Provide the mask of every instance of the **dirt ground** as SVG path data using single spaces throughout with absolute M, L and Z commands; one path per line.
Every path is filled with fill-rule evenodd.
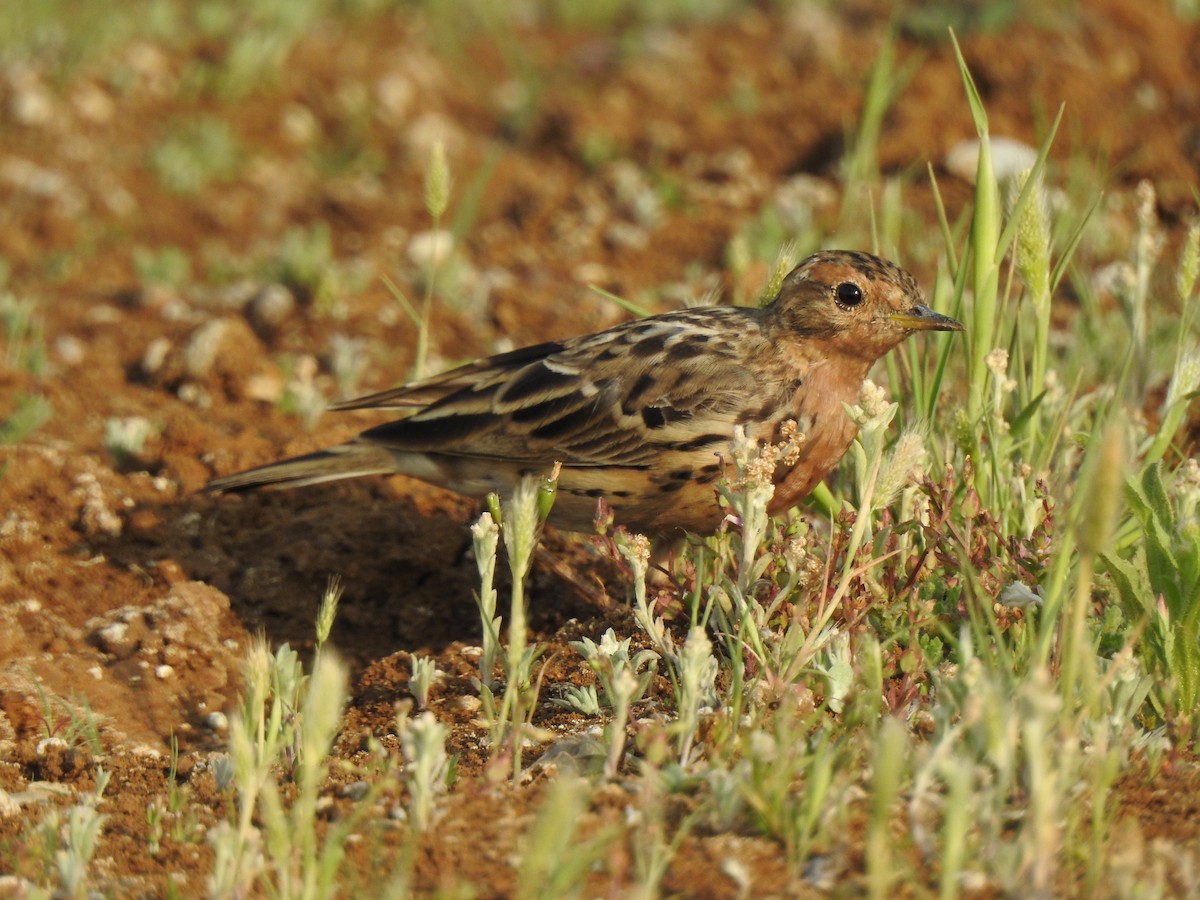
M 165 841 L 158 856 L 146 854 L 146 805 L 165 794 L 170 738 L 181 742 L 181 772 L 204 830 L 226 815 L 206 757 L 223 746 L 220 715 L 236 698 L 239 665 L 253 634 L 311 650 L 315 612 L 328 575 L 340 574 L 346 587 L 332 641 L 353 666 L 353 695 L 338 754 L 360 762 L 366 734 L 394 734 L 396 702 L 409 698 L 410 653 L 434 656 L 444 673 L 432 707 L 453 729 L 461 778 L 440 828 L 418 848 L 414 875 L 423 890 L 470 882 L 485 896 L 511 893 L 512 824 L 528 821 L 539 789 L 514 790 L 489 783 L 468 697 L 479 629 L 467 527 L 476 513 L 470 502 L 407 479 L 373 479 L 283 493 L 212 499 L 195 493 L 211 476 L 336 442 L 379 420 L 365 413 L 326 414 L 307 430 L 279 399 L 314 388 L 332 400 L 343 392 L 334 375 L 342 342 L 355 338 L 363 392 L 404 382 L 412 366 L 416 332 L 383 280 L 418 298 L 431 225 L 420 186 L 432 141 L 444 140 L 455 184 L 450 216 L 461 233 L 434 307 L 430 369 L 502 349 L 598 329 L 626 314 L 588 288 L 593 284 L 661 310 L 714 290 L 746 297 L 763 282 L 761 266 L 734 282 L 724 274 L 730 237 L 804 174 L 831 188 L 884 29 L 878 7 L 855 2 L 836 14 L 822 4 L 746 10 L 719 24 L 580 33 L 540 24 L 504 41 L 466 34 L 457 46 L 412 13 L 331 25 L 302 39 L 275 80 L 237 98 L 188 100 L 184 85 L 214 48 L 135 44 L 57 80 L 26 64 L 0 71 L 0 252 L 12 296 L 37 298 L 44 364 L 0 357 L 0 419 L 30 395 L 45 397 L 54 413 L 30 438 L 0 450 L 0 785 L 30 813 L 70 799 L 30 784 L 48 782 L 87 790 L 96 770 L 88 751 L 37 750 L 85 704 L 98 718 L 114 802 L 99 856 L 107 890 L 124 895 L 162 895 L 169 873 L 186 892 L 199 890 L 212 853 L 205 841 Z M 1036 144 L 1061 102 L 1067 112 L 1053 158 L 1090 161 L 1089 177 L 1116 195 L 1150 178 L 1168 229 L 1193 216 L 1200 171 L 1200 25 L 1181 23 L 1163 2 L 1091 0 L 992 32 L 966 30 L 962 42 L 997 134 Z M 953 218 L 968 199 L 970 186 L 942 165 L 949 149 L 973 133 L 951 46 L 905 29 L 897 53 L 914 67 L 884 122 L 878 151 L 885 173 L 935 166 Z M 754 875 L 755 891 L 793 894 L 775 846 L 763 838 L 701 834 L 687 840 L 665 880 L 667 893 L 717 897 L 739 893 L 721 862 L 735 854 Z M 1122 783 L 1122 814 L 1151 838 L 1200 839 L 1197 769 L 1184 758 L 1149 780 L 1132 772 Z M 172 131 L 208 117 L 225 123 L 237 144 L 236 164 L 191 193 L 171 190 L 149 162 Z M 626 622 L 624 608 L 586 600 L 544 568 L 534 575 L 532 637 L 551 648 Z M 280 245 L 327 225 L 330 249 L 317 274 L 289 267 Z M 117 461 L 105 446 L 108 422 L 136 417 L 153 424 L 141 450 Z M 584 538 L 549 535 L 550 551 L 579 572 L 606 572 Z M 182 277 L 150 278 L 145 254 L 176 246 L 191 260 Z M 916 215 L 932 222 L 929 190 L 917 185 L 907 195 Z M 564 651 L 546 683 L 581 677 Z M 11 847 L 24 816 L 0 817 L 0 841 Z M 539 722 L 569 730 L 575 717 L 546 711 Z

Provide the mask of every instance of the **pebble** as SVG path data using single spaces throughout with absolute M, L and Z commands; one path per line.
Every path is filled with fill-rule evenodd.
M 36 755 L 43 758 L 51 748 L 56 747 L 65 749 L 69 746 L 66 741 L 58 737 L 50 737 L 42 739 L 38 742 L 35 748 Z
M 1001 136 L 993 136 L 990 140 L 992 167 L 998 181 L 1004 181 L 1030 169 L 1036 161 L 1037 150 L 1018 140 Z M 947 155 L 945 162 L 947 170 L 971 183 L 975 183 L 980 147 L 979 139 L 968 139 L 955 144 Z
M 77 366 L 84 361 L 86 354 L 86 344 L 80 339 L 73 335 L 61 335 L 54 339 L 54 351 L 59 360 L 65 365 L 72 367 Z
M 143 355 L 141 366 L 143 372 L 147 375 L 153 375 L 161 370 L 171 348 L 171 341 L 164 337 L 159 337 L 151 341 Z
M 95 631 L 92 636 L 93 642 L 101 652 L 120 658 L 126 657 L 136 649 L 129 637 L 129 623 L 122 621 L 114 621 Z
M 296 305 L 295 296 L 285 285 L 273 283 L 264 286 L 251 298 L 246 308 L 246 315 L 251 325 L 258 329 L 267 330 L 276 328 L 287 320 L 294 312 Z
M 206 323 L 195 330 L 188 340 L 183 353 L 184 368 L 188 376 L 198 380 L 203 379 L 212 371 L 222 346 L 229 332 L 230 326 L 227 319 L 218 319 Z
M 460 695 L 452 700 L 448 705 L 455 710 L 470 714 L 476 713 L 481 707 L 481 701 L 477 696 L 471 695 Z
M 339 797 L 346 798 L 356 802 L 361 801 L 368 793 L 370 789 L 370 783 L 360 780 L 345 785 L 340 788 L 338 792 Z
M 422 269 L 441 266 L 448 260 L 454 249 L 454 238 L 452 232 L 446 229 L 424 231 L 413 235 L 408 244 L 407 254 L 414 265 Z

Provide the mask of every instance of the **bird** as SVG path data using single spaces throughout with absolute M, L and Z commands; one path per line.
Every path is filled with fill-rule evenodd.
M 212 494 L 295 487 L 366 475 L 404 474 L 473 498 L 510 495 L 522 478 L 558 469 L 557 493 L 549 522 L 569 531 L 592 531 L 599 499 L 609 504 L 616 523 L 636 532 L 667 536 L 713 533 L 726 518 L 716 490 L 718 480 L 730 473 L 735 439 L 777 444 L 790 438 L 791 451 L 781 457 L 770 475 L 775 490 L 767 511 L 778 514 L 800 503 L 839 462 L 857 433 L 845 405 L 854 403 L 873 363 L 913 333 L 925 331 L 964 331 L 962 323 L 929 308 L 914 277 L 891 261 L 865 252 L 829 249 L 806 257 L 785 276 L 775 297 L 763 307 L 711 306 L 682 309 L 618 324 L 600 332 L 522 348 L 481 359 L 426 379 L 331 405 L 331 410 L 406 410 L 408 415 L 367 430 L 344 444 L 211 480 L 203 490 Z

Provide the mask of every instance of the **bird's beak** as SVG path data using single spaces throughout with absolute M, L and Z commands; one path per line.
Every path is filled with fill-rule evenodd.
M 956 331 L 965 331 L 964 326 L 955 319 L 938 313 L 923 305 L 916 305 L 909 310 L 893 313 L 889 318 L 892 323 L 901 328 L 912 331 L 923 330 Z

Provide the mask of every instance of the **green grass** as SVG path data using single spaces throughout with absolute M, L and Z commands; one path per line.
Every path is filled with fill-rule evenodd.
M 210 50 L 184 74 L 183 82 L 188 89 L 237 98 L 276 78 L 296 42 L 323 19 L 335 16 L 375 16 L 399 5 L 393 0 L 207 0 L 201 4 L 178 0 L 149 0 L 138 5 L 137 15 L 129 15 L 130 6 L 117 0 L 47 0 L 33 4 L 6 4 L 0 8 L 0 61 L 21 63 L 37 58 L 52 74 L 64 80 L 120 52 L 133 42 L 145 41 L 177 48 L 204 42 Z M 113 77 L 119 86 L 121 64 L 104 67 L 119 74 Z
M 53 405 L 43 396 L 35 394 L 24 394 L 16 398 L 14 411 L 0 420 L 0 446 L 16 444 L 25 440 L 53 418 Z
M 241 166 L 242 152 L 237 138 L 229 126 L 221 119 L 209 115 L 173 121 L 163 128 L 159 137 L 150 148 L 147 161 L 151 170 L 164 186 L 178 194 L 197 195 L 211 184 L 230 181 L 235 177 Z

